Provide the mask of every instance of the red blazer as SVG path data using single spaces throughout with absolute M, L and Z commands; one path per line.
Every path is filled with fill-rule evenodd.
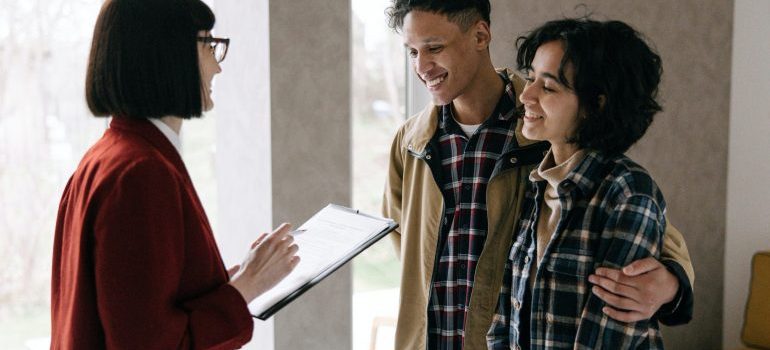
M 53 256 L 52 291 L 52 349 L 237 349 L 251 339 L 253 322 L 244 299 L 228 282 L 228 276 L 202 206 L 181 158 L 167 138 L 150 121 L 113 118 L 109 128 L 98 142 L 87 152 L 64 190 L 57 218 Z

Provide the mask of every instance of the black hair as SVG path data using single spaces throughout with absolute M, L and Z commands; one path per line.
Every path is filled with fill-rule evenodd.
M 403 27 L 404 19 L 409 12 L 416 10 L 434 13 L 444 15 L 452 22 L 456 24 L 464 31 L 468 30 L 472 25 L 481 19 L 491 25 L 490 16 L 490 10 L 491 8 L 489 0 L 393 0 L 392 6 L 387 9 L 386 12 L 390 28 L 397 31 Z
M 97 116 L 115 116 L 135 118 L 157 118 L 168 115 L 185 118 L 198 117 L 202 114 L 201 85 L 197 46 L 198 31 L 211 31 L 216 20 L 210 8 L 199 0 L 106 0 L 102 7 L 95 26 L 87 71 L 86 86 L 86 98 L 90 111 Z
M 565 49 L 557 77 L 562 84 L 576 93 L 580 107 L 578 125 L 574 136 L 568 141 L 577 144 L 580 148 L 593 149 L 612 154 L 622 154 L 644 135 L 656 113 L 663 109 L 656 100 L 662 73 L 662 59 L 647 43 L 640 33 L 624 22 L 618 21 L 598 21 L 582 18 L 550 21 L 517 40 L 517 64 L 520 71 L 529 71 L 537 49 L 543 44 L 559 40 Z M 563 72 L 568 63 L 573 66 L 574 78 L 571 85 Z

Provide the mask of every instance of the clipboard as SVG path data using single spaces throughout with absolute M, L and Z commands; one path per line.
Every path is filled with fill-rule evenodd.
M 249 309 L 253 317 L 262 320 L 266 320 L 337 270 L 399 226 L 395 221 L 364 213 L 354 209 L 330 203 L 297 229 L 300 233 L 295 236 L 295 242 L 299 247 L 298 253 L 301 258 L 300 265 L 303 264 L 303 242 L 310 246 L 311 239 L 306 239 L 308 235 L 316 235 L 312 240 L 321 235 L 332 235 L 349 233 L 357 238 L 351 243 L 345 243 L 337 249 L 333 249 L 328 263 L 312 271 L 298 271 L 299 266 L 274 288 L 257 298 L 249 304 Z M 360 231 L 355 235 L 352 231 L 364 226 L 372 231 L 368 232 Z M 335 224 L 346 228 L 337 233 Z M 334 236 L 335 239 L 348 238 L 340 236 Z M 333 222 L 339 219 L 349 222 Z M 314 264 L 311 260 L 305 264 Z

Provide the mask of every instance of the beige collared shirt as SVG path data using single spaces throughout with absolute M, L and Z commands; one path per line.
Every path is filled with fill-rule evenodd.
M 533 170 L 530 175 L 530 180 L 534 182 L 544 180 L 548 182 L 544 193 L 544 200 L 541 206 L 537 224 L 537 242 L 536 246 L 537 258 L 537 264 L 532 266 L 538 266 L 548 245 L 560 218 L 561 210 L 561 204 L 557 190 L 560 183 L 566 178 L 568 174 L 580 164 L 585 157 L 585 151 L 579 150 L 566 161 L 560 164 L 556 165 L 552 150 L 549 151 L 537 169 Z

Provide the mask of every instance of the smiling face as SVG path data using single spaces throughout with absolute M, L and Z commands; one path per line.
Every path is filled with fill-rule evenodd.
M 212 46 L 208 43 L 198 42 L 198 53 L 201 82 L 201 103 L 202 111 L 208 111 L 212 109 L 214 105 L 212 97 L 212 83 L 214 76 L 222 71 L 216 60 Z M 211 33 L 207 31 L 201 31 L 197 34 L 202 37 L 206 37 L 211 36 Z
M 540 46 L 537 50 L 528 73 L 527 82 L 519 98 L 524 105 L 525 110 L 523 132 L 524 136 L 532 140 L 547 140 L 555 147 L 566 145 L 568 141 L 574 134 L 578 125 L 579 99 L 573 90 L 559 82 L 559 69 L 564 53 L 563 44 L 559 41 L 551 41 Z M 572 87 L 574 74 L 571 64 L 567 63 L 563 73 Z
M 404 19 L 403 31 L 404 45 L 408 51 L 414 71 L 430 92 L 436 105 L 447 105 L 460 96 L 472 85 L 482 63 L 488 41 L 485 36 L 479 41 L 479 27 L 489 29 L 485 24 L 478 24 L 464 31 L 459 25 L 449 20 L 445 15 L 416 10 L 408 13 Z

